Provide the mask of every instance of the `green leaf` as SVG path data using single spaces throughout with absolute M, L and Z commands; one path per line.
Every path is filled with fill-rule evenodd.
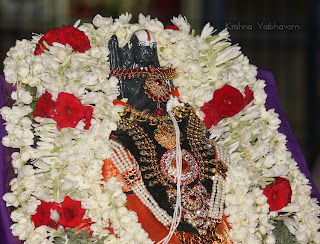
M 106 236 L 101 238 L 97 237 L 90 237 L 87 231 L 82 231 L 76 234 L 75 233 L 75 229 L 73 228 L 68 231 L 60 234 L 56 237 L 54 239 L 54 244 L 65 244 L 66 242 L 66 240 L 68 240 L 67 244 L 94 244 L 92 243 L 99 244 L 103 244 L 105 239 L 108 237 Z
M 81 69 L 87 72 L 90 72 L 91 70 L 90 66 L 83 66 Z
M 61 75 L 65 75 L 64 74 L 71 66 L 71 55 L 69 55 L 66 59 L 60 66 L 57 70 L 57 73 Z
M 49 45 L 48 44 L 45 40 L 42 42 L 44 46 L 48 49 L 49 49 Z
M 274 221 L 273 226 L 275 226 L 275 230 L 274 228 L 273 233 L 275 235 L 276 239 L 276 244 L 289 244 L 287 243 L 293 244 L 298 243 L 296 237 L 289 231 L 287 227 L 283 222 L 282 220 L 276 220 L 278 221 Z
M 218 37 L 220 35 L 216 35 L 209 37 L 204 40 L 208 43 L 210 43 Z
M 258 142 L 258 138 L 259 136 L 260 135 L 256 134 L 252 136 L 251 144 L 252 146 L 256 144 Z

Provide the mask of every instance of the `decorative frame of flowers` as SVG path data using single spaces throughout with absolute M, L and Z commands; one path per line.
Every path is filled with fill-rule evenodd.
M 108 60 L 108 41 L 114 33 L 118 36 L 120 46 L 125 45 L 135 30 L 148 28 L 157 38 L 160 65 L 174 67 L 180 75 L 173 82 L 178 89 L 180 100 L 193 106 L 209 128 L 210 138 L 229 149 L 231 161 L 227 176 L 225 213 L 231 227 L 230 238 L 235 243 L 276 243 L 273 221 L 281 220 L 300 243 L 319 243 L 319 207 L 316 200 L 310 197 L 311 189 L 306 178 L 300 171 L 287 149 L 285 136 L 277 131 L 280 121 L 274 110 L 266 110 L 265 81 L 256 79 L 257 70 L 240 51 L 240 47 L 231 44 L 227 30 L 213 35 L 214 29 L 207 23 L 199 36 L 195 36 L 187 20 L 180 16 L 173 19 L 174 28 L 165 28 L 158 20 L 140 15 L 138 23 L 130 24 L 131 14 L 124 14 L 115 20 L 97 15 L 92 23 L 76 24 L 72 27 L 55 28 L 43 35 L 34 36 L 32 40 L 17 41 L 16 46 L 10 49 L 4 62 L 4 72 L 7 82 L 14 84 L 18 89 L 11 94 L 16 104 L 0 109 L 5 122 L 7 134 L 1 142 L 6 146 L 20 149 L 12 155 L 12 165 L 18 176 L 10 182 L 11 192 L 5 194 L 3 198 L 8 204 L 17 208 L 10 214 L 14 223 L 11 227 L 13 234 L 28 243 L 54 243 L 57 238 L 66 237 L 70 227 L 75 227 L 75 232 L 87 232 L 93 241 L 102 240 L 106 243 L 152 243 L 139 223 L 135 213 L 126 209 L 126 198 L 119 183 L 113 178 L 106 182 L 102 181 L 102 170 L 103 160 L 110 157 L 109 134 L 117 128 L 116 124 L 123 107 L 112 103 L 118 95 L 118 81 L 115 77 L 107 78 L 110 71 Z M 284 191 L 287 198 L 276 201 L 276 207 L 269 199 Z M 70 202 L 76 203 L 76 208 L 66 208 Z M 46 216 L 42 225 L 38 215 Z M 223 92 L 227 89 L 234 92 Z

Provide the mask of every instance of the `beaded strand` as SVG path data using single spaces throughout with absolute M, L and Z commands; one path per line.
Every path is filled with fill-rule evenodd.
M 209 205 L 208 216 L 218 222 L 220 222 L 221 219 L 223 214 L 224 206 L 225 185 L 225 182 L 222 177 L 223 176 L 217 175 L 216 175 L 212 177 L 213 183 L 212 188 L 212 192 Z
M 158 204 L 151 195 L 146 188 L 143 182 L 139 182 L 134 186 L 132 188 L 133 191 L 145 206 L 150 210 L 157 220 L 165 226 L 170 226 L 170 225 L 172 221 L 172 217 L 164 210 L 160 208 Z
M 218 160 L 222 161 L 228 168 L 230 161 L 230 157 L 227 151 L 224 146 L 218 145 L 219 144 L 213 142 L 213 144 L 214 144 L 217 156 L 217 160 Z
M 150 210 L 157 220 L 165 226 L 169 226 L 172 221 L 172 217 L 164 210 L 160 208 L 158 204 L 154 199 L 147 189 L 140 177 L 140 180 L 135 182 L 131 188 L 132 190 L 144 205 Z M 130 159 L 127 152 L 121 144 L 113 140 L 110 140 L 112 149 L 113 149 L 112 153 L 111 153 L 113 161 L 115 165 L 121 174 L 125 177 L 125 173 L 133 169 L 135 169 L 137 164 L 134 158 Z M 140 171 L 136 170 L 138 173 L 140 176 Z

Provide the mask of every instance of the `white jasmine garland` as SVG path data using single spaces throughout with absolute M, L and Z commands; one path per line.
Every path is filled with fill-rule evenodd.
M 6 205 L 7 207 L 12 206 L 17 207 L 19 206 L 19 202 L 17 197 L 18 196 L 12 193 L 7 193 L 3 196 L 3 200 L 6 201 Z
M 13 234 L 29 243 L 53 243 L 54 238 L 61 232 L 46 226 L 35 227 L 31 219 L 41 201 L 61 203 L 67 195 L 81 203 L 81 207 L 86 210 L 84 218 L 90 218 L 93 223 L 90 227 L 95 237 L 106 237 L 105 243 L 152 243 L 138 221 L 137 215 L 126 208 L 126 197 L 121 188 L 121 184 L 112 178 L 107 182 L 102 181 L 102 162 L 110 156 L 109 134 L 116 129 L 123 106 L 112 104 L 119 94 L 118 80 L 114 77 L 109 78 L 108 43 L 112 35 L 117 34 L 120 47 L 124 46 L 136 30 L 147 29 L 153 32 L 157 40 L 158 55 L 161 67 L 173 66 L 179 75 L 173 82 L 179 90 L 181 102 L 192 104 L 201 119 L 205 119 L 200 107 L 212 99 L 214 91 L 227 84 L 236 88 L 243 94 L 247 85 L 253 92 L 254 100 L 235 116 L 221 120 L 217 125 L 209 129 L 211 139 L 227 148 L 231 160 L 226 180 L 225 214 L 231 227 L 230 236 L 233 243 L 275 243 L 276 239 L 272 232 L 271 217 L 277 216 L 278 211 L 270 212 L 267 200 L 262 190 L 268 183 L 270 178 L 281 176 L 290 180 L 292 195 L 291 203 L 280 212 L 287 211 L 289 216 L 281 216 L 290 231 L 302 243 L 319 243 L 319 207 L 315 199 L 310 198 L 311 188 L 307 179 L 300 171 L 287 149 L 285 136 L 277 132 L 281 121 L 273 109 L 265 110 L 266 97 L 264 80 L 256 80 L 257 70 L 241 52 L 239 46 L 231 44 L 228 31 L 224 30 L 212 36 L 215 31 L 208 23 L 203 29 L 200 36 L 190 34 L 191 26 L 183 16 L 173 18 L 172 23 L 179 27 L 180 31 L 166 30 L 161 22 L 148 16 L 139 15 L 138 23 L 130 24 L 131 14 L 125 13 L 115 20 L 98 15 L 93 19 L 93 23 L 85 23 L 77 28 L 85 32 L 89 39 L 91 48 L 83 53 L 75 52 L 69 44 L 53 43 L 46 52 L 36 56 L 33 51 L 42 35 L 33 36 L 32 40 L 17 41 L 15 46 L 10 49 L 4 62 L 5 80 L 18 88 L 10 95 L 16 101 L 12 108 L 4 107 L 0 110 L 8 135 L 4 137 L 2 143 L 8 147 L 18 148 L 19 152 L 12 153 L 12 165 L 18 176 L 10 182 L 11 191 L 3 196 L 8 207 L 13 206 L 18 208 L 11 213 L 11 219 L 15 222 L 11 227 Z M 31 93 L 24 88 L 26 84 L 36 89 L 36 99 L 48 91 L 55 102 L 60 92 L 72 93 L 83 105 L 93 107 L 93 116 L 90 129 L 84 130 L 85 123 L 80 121 L 75 128 L 63 128 L 58 131 L 56 121 L 50 118 L 40 118 L 30 119 L 32 98 Z M 50 217 L 57 223 L 59 215 L 52 209 Z M 116 236 L 109 233 L 108 227 L 112 228 Z M 36 136 L 36 145 L 32 147 Z

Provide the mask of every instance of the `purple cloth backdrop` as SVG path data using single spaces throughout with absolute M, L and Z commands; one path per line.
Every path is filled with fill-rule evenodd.
M 10 244 L 14 243 L 14 239 L 11 233 L 10 226 L 12 223 L 10 219 L 8 210 L 4 201 L 1 197 L 7 192 L 9 179 L 8 175 L 10 166 L 10 162 L 7 158 L 7 151 L 5 147 L 0 143 L 0 199 L 0 238 L 0 242 L 6 244 Z M 6 84 L 3 76 L 0 76 L 0 107 L 7 105 L 7 93 Z M 0 114 L 0 134 L 1 140 L 5 134 L 5 130 L 4 126 L 2 126 L 4 122 Z
M 267 104 L 268 108 L 275 108 L 275 111 L 279 114 L 279 118 L 282 122 L 278 131 L 286 135 L 287 139 L 287 148 L 292 154 L 293 159 L 297 162 L 300 169 L 305 175 L 309 180 L 312 187 L 312 192 L 311 196 L 318 199 L 320 202 L 320 195 L 313 181 L 304 156 L 302 151 L 292 131 L 290 124 L 283 111 L 280 102 L 278 94 L 277 89 L 273 75 L 269 70 L 258 68 L 258 72 L 257 79 L 261 79 L 266 81 L 265 91 L 268 95 L 267 100 Z
M 289 123 L 281 107 L 275 82 L 271 72 L 262 68 L 258 68 L 258 73 L 257 78 L 265 80 L 267 84 L 265 90 L 268 95 L 267 102 L 267 108 L 275 108 L 282 122 L 278 132 L 284 133 L 287 137 L 288 141 L 287 146 L 293 157 L 302 171 L 310 181 L 312 188 L 312 196 L 320 200 L 320 196 L 313 182 L 301 149 L 294 136 Z M 8 151 L 1 143 L 0 148 L 0 215 L 0 243 L 7 244 L 17 243 L 17 239 L 12 237 L 10 226 L 12 223 L 9 216 L 9 212 L 2 197 L 8 190 L 8 184 L 12 177 L 12 171 L 8 157 Z M 0 107 L 5 106 L 7 102 L 6 95 L 10 94 L 11 87 L 6 84 L 3 76 L 0 76 Z M 0 116 L 0 133 L 1 139 L 5 134 L 5 130 L 3 124 L 4 122 Z

